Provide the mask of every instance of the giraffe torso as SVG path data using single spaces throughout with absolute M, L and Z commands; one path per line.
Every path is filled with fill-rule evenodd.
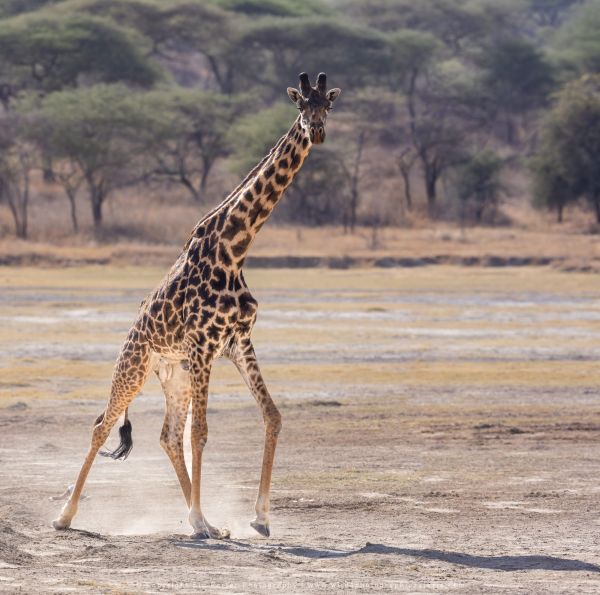
M 142 304 L 136 326 L 156 354 L 167 359 L 176 360 L 186 359 L 191 348 L 199 351 L 207 361 L 222 354 L 242 338 L 250 335 L 257 313 L 257 302 L 251 294 L 245 282 L 241 269 L 227 265 L 218 257 L 219 247 L 215 237 L 211 235 L 194 239 L 159 286 Z

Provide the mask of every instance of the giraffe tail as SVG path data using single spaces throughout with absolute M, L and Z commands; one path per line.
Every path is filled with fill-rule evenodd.
M 117 448 L 113 451 L 100 451 L 99 454 L 106 457 L 109 457 L 115 460 L 125 460 L 129 455 L 133 447 L 132 432 L 132 425 L 128 418 L 128 413 L 126 409 L 123 423 L 119 429 L 120 442 Z

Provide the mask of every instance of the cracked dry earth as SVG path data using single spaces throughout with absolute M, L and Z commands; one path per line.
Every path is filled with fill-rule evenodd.
M 210 522 L 232 530 L 230 541 L 191 541 L 184 502 L 174 473 L 158 442 L 164 408 L 158 382 L 152 379 L 130 409 L 135 447 L 127 462 L 97 459 L 71 531 L 57 533 L 49 526 L 62 504 L 51 499 L 73 481 L 88 445 L 93 420 L 103 408 L 112 362 L 140 300 L 162 275 L 159 269 L 120 269 L 108 267 L 60 270 L 0 269 L 0 591 L 9 593 L 314 592 L 599 593 L 600 583 L 600 282 L 594 276 L 541 269 L 463 269 L 446 267 L 384 271 L 249 271 L 246 278 L 260 304 L 254 342 L 267 380 L 284 420 L 273 479 L 271 539 L 263 539 L 249 528 L 260 469 L 262 426 L 260 414 L 229 363 L 218 363 L 212 380 L 203 481 L 203 507 Z

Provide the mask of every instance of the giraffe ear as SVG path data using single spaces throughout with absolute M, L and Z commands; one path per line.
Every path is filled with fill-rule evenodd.
M 341 89 L 337 88 L 333 88 L 326 93 L 326 97 L 329 101 L 333 102 L 337 99 L 341 92 Z
M 300 100 L 302 99 L 302 96 L 299 90 L 296 89 L 291 87 L 287 87 L 287 93 L 289 97 L 294 104 L 298 105 Z

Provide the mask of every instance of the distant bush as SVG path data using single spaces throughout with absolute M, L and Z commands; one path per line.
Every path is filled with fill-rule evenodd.
M 559 220 L 562 220 L 562 212 L 565 205 L 581 197 L 587 200 L 594 210 L 597 222 L 600 222 L 600 75 L 587 75 L 569 84 L 558 94 L 556 104 L 543 121 L 539 150 L 533 161 L 533 168 L 535 184 L 535 197 L 537 204 L 557 210 Z
M 492 220 L 498 208 L 500 196 L 504 189 L 500 176 L 503 165 L 502 160 L 493 151 L 485 150 L 475 154 L 465 163 L 456 169 L 456 189 L 461 205 L 461 219 L 473 218 L 478 224 L 482 222 L 487 215 L 488 220 Z

